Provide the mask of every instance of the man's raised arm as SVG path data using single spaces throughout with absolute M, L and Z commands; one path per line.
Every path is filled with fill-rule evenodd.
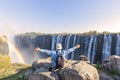
M 69 54 L 69 53 L 74 51 L 75 49 L 80 48 L 80 45 L 78 43 L 76 46 L 71 48 L 67 50 L 63 50 L 65 51 L 65 53 Z
M 49 55 L 50 55 L 54 52 L 49 50 L 39 48 L 38 46 L 36 49 L 35 47 L 35 51 L 39 52 L 39 51 L 43 53 L 45 53 Z

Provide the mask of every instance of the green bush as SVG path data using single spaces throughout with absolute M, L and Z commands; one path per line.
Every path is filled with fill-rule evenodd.
M 114 75 L 118 75 L 119 73 L 120 72 L 116 69 L 114 69 L 111 71 L 109 72 Z
M 102 65 L 100 64 L 96 64 L 93 66 L 97 68 L 97 70 L 102 70 Z

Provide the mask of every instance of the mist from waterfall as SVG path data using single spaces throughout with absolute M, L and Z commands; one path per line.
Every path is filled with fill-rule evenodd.
M 9 36 L 8 35 L 7 40 L 9 48 L 9 54 L 11 62 L 12 63 L 17 63 L 15 62 L 20 63 L 25 63 L 24 59 L 20 52 L 16 47 L 12 36 L 11 37 Z

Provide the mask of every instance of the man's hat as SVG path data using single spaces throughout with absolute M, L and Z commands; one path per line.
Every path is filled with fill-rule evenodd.
M 62 45 L 59 43 L 56 45 L 56 49 L 62 49 Z

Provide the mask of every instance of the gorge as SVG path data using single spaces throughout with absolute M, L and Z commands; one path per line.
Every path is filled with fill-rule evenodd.
M 22 52 L 25 59 L 27 63 L 30 63 L 36 59 L 42 58 L 49 55 L 36 52 L 35 52 L 34 48 L 37 47 L 39 47 L 43 49 L 54 50 L 56 50 L 56 45 L 57 43 L 61 43 L 63 47 L 63 51 L 64 49 L 68 49 L 76 45 L 76 44 L 80 44 L 81 45 L 80 49 L 74 50 L 76 51 L 66 56 L 68 58 L 66 59 L 71 59 L 75 60 L 79 59 L 80 54 L 81 55 L 84 55 L 88 57 L 90 59 L 91 63 L 100 63 L 104 60 L 106 59 L 111 55 L 120 55 L 120 34 L 118 33 L 103 33 L 95 34 L 97 33 L 81 34 L 66 34 L 68 33 L 52 34 L 30 33 L 25 33 L 27 34 L 16 35 L 14 38 L 16 45 Z

